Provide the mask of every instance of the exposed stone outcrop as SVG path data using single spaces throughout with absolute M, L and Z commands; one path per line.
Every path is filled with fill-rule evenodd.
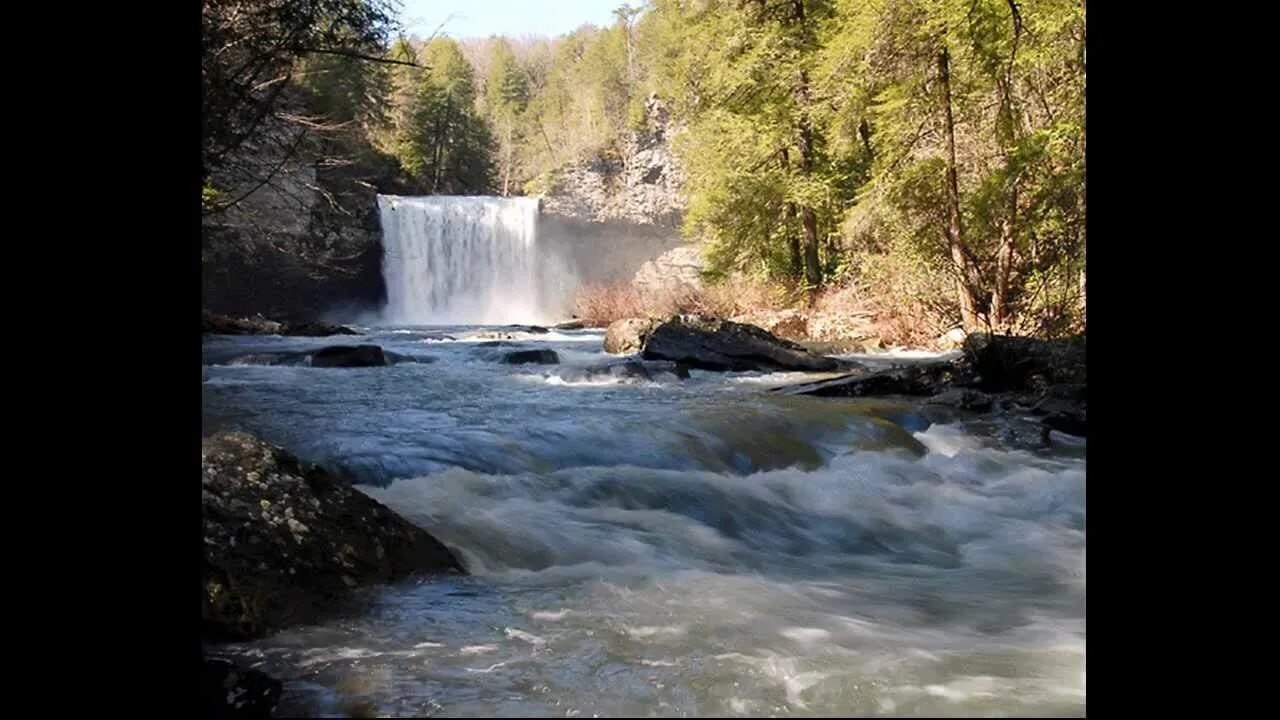
M 679 315 L 656 325 L 643 341 L 642 355 L 646 359 L 669 360 L 705 370 L 782 370 L 831 371 L 841 367 L 841 363 L 835 359 L 814 354 L 797 344 L 774 336 L 758 327 L 693 315 Z
M 605 337 L 603 347 L 606 352 L 616 354 L 640 353 L 648 336 L 661 321 L 656 319 L 646 318 L 628 318 L 615 321 L 608 326 Z
M 385 301 L 381 270 L 382 252 L 376 193 L 398 191 L 401 181 L 395 161 L 372 152 L 357 139 L 312 133 L 298 139 L 299 128 L 268 118 L 261 132 L 248 140 L 209 180 L 218 193 L 218 202 L 239 201 L 227 209 L 208 213 L 202 219 L 202 283 L 204 308 L 233 316 L 260 313 L 281 321 L 312 320 L 323 313 L 377 309 Z
M 733 321 L 757 326 L 779 337 L 795 341 L 805 341 L 809 339 L 809 319 L 803 311 L 796 309 L 791 308 L 782 310 L 753 312 L 731 318 Z
M 646 102 L 646 121 L 643 127 L 625 135 L 616 154 L 593 157 L 560 169 L 544 199 L 544 212 L 600 222 L 622 221 L 676 228 L 684 211 L 682 192 L 684 175 L 671 148 L 671 135 L 676 132 L 665 104 L 654 94 Z
M 463 570 L 453 554 L 424 530 L 414 526 L 340 478 L 245 433 L 220 433 L 202 441 L 202 504 L 204 551 L 202 578 L 204 597 L 202 614 L 206 636 L 212 639 L 239 639 L 257 637 L 292 624 L 315 621 L 338 606 L 354 587 L 389 582 L 415 573 Z
M 686 245 L 669 250 L 653 260 L 644 263 L 637 272 L 632 281 L 641 302 L 648 308 L 660 308 L 686 295 L 698 292 L 702 287 L 702 272 L 704 268 L 701 248 L 696 245 Z

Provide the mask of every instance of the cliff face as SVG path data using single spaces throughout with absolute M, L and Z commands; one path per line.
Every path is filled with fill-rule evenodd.
M 273 127 L 260 141 L 246 144 L 230 164 L 251 169 L 248 173 L 215 175 L 213 181 L 227 199 L 244 197 L 233 208 L 204 216 L 202 233 L 204 309 L 215 313 L 238 316 L 260 314 L 281 321 L 331 320 L 344 323 L 381 308 L 386 299 L 381 267 L 383 253 L 376 198 L 378 193 L 413 195 L 392 159 L 340 138 L 307 138 L 290 155 L 294 128 Z M 646 124 L 623 139 L 620 159 L 591 158 L 563 168 L 553 191 L 543 197 L 538 233 L 549 252 L 560 253 L 582 283 L 627 282 L 642 264 L 681 243 L 677 230 L 684 208 L 681 192 L 683 176 L 670 146 L 673 129 L 667 110 L 656 97 L 649 98 Z M 268 182 L 259 186 L 261 179 L 278 167 Z
M 241 315 L 260 313 L 281 320 L 309 320 L 327 316 L 349 316 L 381 306 L 385 294 L 381 277 L 381 243 L 376 201 L 377 188 L 395 185 L 395 166 L 373 159 L 334 161 L 345 154 L 332 146 L 333 140 L 307 138 L 289 155 L 290 142 L 280 142 L 290 129 L 275 126 L 265 137 L 240 149 L 232 164 L 250 171 L 216 173 L 213 180 L 226 198 L 245 197 L 227 210 L 206 215 L 202 224 L 202 286 L 205 309 L 218 313 Z M 265 184 L 258 185 L 275 167 L 279 168 Z
M 644 125 L 624 138 L 620 150 L 621 157 L 605 157 L 589 158 L 564 168 L 559 172 L 553 187 L 544 199 L 544 211 L 576 219 L 597 222 L 624 222 L 665 228 L 673 234 L 681 219 L 684 209 L 682 194 L 683 174 L 671 147 L 671 135 L 679 130 L 673 126 L 667 108 L 655 95 L 646 102 L 646 117 Z

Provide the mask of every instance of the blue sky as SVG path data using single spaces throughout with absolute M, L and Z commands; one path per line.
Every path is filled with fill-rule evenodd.
M 529 35 L 553 36 L 569 32 L 587 23 L 603 26 L 612 22 L 612 12 L 627 0 L 402 0 L 401 18 L 408 34 L 425 38 L 445 22 L 441 33 L 457 39 L 503 35 L 518 37 Z M 641 4 L 641 0 L 628 0 L 633 7 Z

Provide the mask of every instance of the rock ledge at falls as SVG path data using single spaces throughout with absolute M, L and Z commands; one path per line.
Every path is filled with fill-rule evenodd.
M 464 571 L 456 556 L 439 541 L 339 478 L 245 433 L 220 433 L 202 441 L 202 505 L 204 556 L 202 572 L 204 632 L 211 639 L 245 639 L 258 637 L 293 624 L 311 622 L 337 609 L 354 588 L 389 582 L 419 572 Z
M 611 324 L 606 334 L 605 350 L 612 353 L 640 352 L 645 359 L 671 361 L 699 369 L 718 371 L 781 370 L 828 371 L 840 369 L 842 365 L 837 359 L 813 354 L 796 343 L 779 338 L 758 327 L 725 320 L 694 315 L 678 315 L 666 320 L 626 319 Z

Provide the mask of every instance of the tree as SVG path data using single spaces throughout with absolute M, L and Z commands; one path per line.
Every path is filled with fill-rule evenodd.
M 252 139 L 277 146 L 275 154 L 290 157 L 316 119 L 298 116 L 284 109 L 295 103 L 300 62 L 322 56 L 381 62 L 384 43 L 396 27 L 392 0 L 202 0 L 202 176 L 207 200 L 218 195 L 210 185 L 211 175 L 220 171 L 230 175 L 237 184 L 250 184 L 254 189 L 268 181 L 275 170 L 246 162 L 230 167 L 239 148 Z M 206 212 L 219 211 L 235 202 L 206 202 Z M 354 112 L 353 106 L 338 112 Z
M 519 128 L 529 100 L 527 79 L 508 42 L 498 37 L 490 43 L 489 70 L 485 85 L 485 105 L 490 122 L 497 132 L 499 147 L 499 166 L 501 177 L 501 192 L 505 196 L 510 194 L 516 144 L 521 138 Z
M 422 52 L 423 63 L 427 68 L 416 73 L 412 96 L 396 127 L 393 143 L 394 152 L 402 167 L 427 194 L 486 194 L 492 190 L 493 174 L 491 155 L 492 143 L 487 127 L 475 110 L 476 93 L 473 73 L 456 43 L 448 38 L 437 38 L 426 45 Z

